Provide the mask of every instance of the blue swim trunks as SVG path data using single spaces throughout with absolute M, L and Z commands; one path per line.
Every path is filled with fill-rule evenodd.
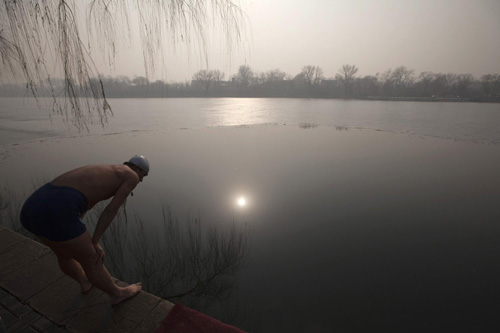
M 27 199 L 22 208 L 20 217 L 22 225 L 31 232 L 39 236 L 42 236 L 52 241 L 66 241 L 78 237 L 86 231 L 86 226 L 82 223 L 81 216 L 86 212 L 87 204 L 87 199 L 81 192 L 73 188 L 65 186 L 56 186 L 48 183 L 37 190 Z

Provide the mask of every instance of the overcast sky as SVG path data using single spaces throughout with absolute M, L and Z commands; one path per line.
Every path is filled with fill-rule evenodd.
M 500 0 L 254 0 L 246 0 L 243 5 L 249 21 L 246 42 L 238 47 L 234 47 L 231 55 L 214 43 L 208 51 L 208 68 L 224 71 L 227 79 L 236 72 L 239 65 L 246 64 L 259 73 L 278 68 L 294 76 L 299 73 L 303 65 L 314 65 L 322 68 L 326 77 L 333 77 L 343 64 L 353 64 L 359 67 L 359 75 L 374 75 L 402 65 L 415 70 L 416 75 L 423 71 L 450 73 L 470 73 L 478 77 L 484 74 L 500 73 Z M 190 80 L 194 72 L 207 67 L 197 54 L 189 54 L 180 47 L 175 54 L 169 53 L 164 71 L 159 69 L 150 79 L 162 79 L 170 82 Z M 145 74 L 140 48 L 136 45 L 120 52 L 113 70 L 99 66 L 104 74 L 132 76 Z

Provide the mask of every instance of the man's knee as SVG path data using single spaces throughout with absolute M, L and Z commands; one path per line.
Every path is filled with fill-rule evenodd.
M 95 259 L 95 255 L 93 254 L 88 254 L 83 256 L 82 256 L 77 260 L 85 271 L 91 270 L 102 269 L 103 264 L 98 264 Z
M 96 252 L 91 240 L 90 236 L 87 231 L 86 233 L 72 240 L 64 242 L 65 249 L 64 253 L 73 259 L 77 261 L 84 267 L 89 266 L 93 263 L 95 258 Z
M 58 261 L 75 260 L 80 264 L 85 271 L 96 269 L 100 269 L 96 262 L 96 252 L 94 247 L 88 234 L 85 234 L 72 240 L 63 242 L 52 242 L 47 240 L 43 240 L 53 251 L 57 255 Z

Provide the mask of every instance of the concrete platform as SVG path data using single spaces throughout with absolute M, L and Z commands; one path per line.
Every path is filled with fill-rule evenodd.
M 154 295 L 141 291 L 139 295 L 116 306 L 111 306 L 107 295 L 95 287 L 87 295 L 82 295 L 78 284 L 63 274 L 59 269 L 55 255 L 47 247 L 0 226 L 0 316 L 8 332 L 153 332 L 173 307 L 175 305 Z M 2 328 L 0 323 L 0 333 Z

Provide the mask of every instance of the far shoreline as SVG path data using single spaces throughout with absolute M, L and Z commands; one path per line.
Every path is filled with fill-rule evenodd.
M 350 101 L 379 101 L 402 102 L 425 102 L 448 103 L 500 103 L 500 98 L 471 98 L 449 97 L 396 97 L 374 96 L 369 96 L 361 98 L 329 97 L 331 96 L 255 96 L 237 95 L 215 96 L 210 96 L 194 95 L 190 96 L 186 95 L 161 95 L 143 96 L 139 95 L 119 96 L 109 94 L 104 98 L 109 99 L 187 99 L 191 98 L 196 99 L 216 99 L 233 98 L 237 99 L 241 98 L 262 99 L 319 99 Z M 52 96 L 41 96 L 35 97 L 31 95 L 7 96 L 0 96 L 0 98 L 27 98 L 31 99 L 46 98 L 54 99 Z

